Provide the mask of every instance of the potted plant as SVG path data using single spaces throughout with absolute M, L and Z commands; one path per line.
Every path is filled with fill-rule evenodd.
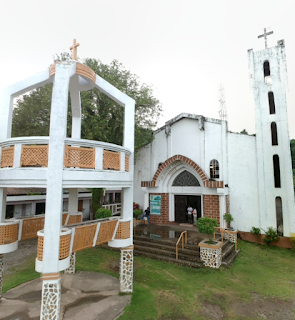
M 227 225 L 227 229 L 230 229 L 231 228 L 230 225 L 231 222 L 234 221 L 234 220 L 231 214 L 229 213 L 225 213 L 224 216 L 224 220 L 226 221 Z
M 213 235 L 215 231 L 215 229 L 218 225 L 216 219 L 212 218 L 204 217 L 197 219 L 197 227 L 200 233 L 203 233 L 208 235 L 208 239 L 205 243 L 212 244 L 214 243 L 213 239 Z
M 204 233 L 208 235 L 208 239 L 204 239 L 199 243 L 200 251 L 200 257 L 204 265 L 205 266 L 213 268 L 219 268 L 221 264 L 222 254 L 222 242 L 213 240 L 213 236 L 215 229 L 218 225 L 216 219 L 212 218 L 204 217 L 197 220 L 197 227 L 200 233 Z

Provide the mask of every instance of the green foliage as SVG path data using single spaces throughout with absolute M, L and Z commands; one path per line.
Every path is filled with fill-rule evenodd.
M 234 219 L 230 213 L 225 213 L 224 215 L 224 219 L 225 221 L 230 223 L 230 222 L 234 221 Z
M 215 230 L 215 229 L 218 225 L 217 221 L 213 218 L 203 217 L 197 220 L 197 227 L 200 233 L 204 233 L 208 235 L 209 240 L 212 242 L 212 237 L 210 237 L 211 234 L 211 236 L 214 234 Z
M 292 247 L 293 251 L 295 248 L 295 233 L 292 233 L 291 231 L 290 236 L 290 240 Z
M 133 211 L 134 217 L 138 217 L 141 213 L 142 215 L 142 210 L 140 209 L 134 209 Z
M 243 129 L 240 133 L 242 134 L 249 135 L 246 129 Z
M 107 218 L 112 216 L 112 211 L 104 208 L 100 208 L 96 211 L 95 215 L 95 219 L 98 219 Z
M 272 227 L 268 227 L 267 231 L 263 230 L 265 233 L 265 237 L 264 235 L 263 240 L 268 246 L 271 242 L 279 240 L 280 237 L 279 236 L 277 233 L 277 231 Z
M 104 189 L 102 188 L 93 188 L 92 191 L 92 196 L 91 209 L 93 213 L 96 213 L 99 208 L 101 208 L 102 201 L 104 193 Z
M 154 95 L 152 87 L 141 82 L 140 78 L 124 68 L 122 64 L 115 60 L 108 65 L 103 63 L 99 60 L 86 58 L 83 62 L 97 74 L 126 94 L 135 100 L 135 148 L 139 147 L 144 145 L 152 140 L 152 129 L 155 128 L 158 119 L 162 111 L 162 107 L 159 101 Z M 101 141 L 122 145 L 123 136 L 124 114 L 123 107 L 96 89 L 87 91 L 81 92 L 82 119 L 81 130 L 81 138 L 85 139 Z M 12 136 L 49 136 L 49 124 L 52 90 L 52 83 L 45 86 L 32 91 L 28 94 L 22 96 L 16 103 L 13 114 L 13 121 Z M 66 52 L 55 56 L 55 61 L 61 61 L 68 60 L 71 58 Z M 70 136 L 71 128 L 71 109 L 69 106 L 68 111 L 68 136 Z
M 261 235 L 261 231 L 260 228 L 257 228 L 253 226 L 251 230 L 250 229 L 250 233 L 255 234 L 258 240 L 260 233 Z

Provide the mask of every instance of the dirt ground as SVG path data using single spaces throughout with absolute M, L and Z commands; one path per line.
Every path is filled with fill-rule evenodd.
M 263 297 L 254 292 L 251 295 L 251 302 L 232 301 L 230 310 L 231 316 L 225 313 L 223 309 L 218 305 L 212 304 L 207 301 L 203 301 L 202 316 L 209 320 L 230 319 L 238 315 L 240 319 L 263 320 L 295 320 L 295 301 L 291 300 L 286 301 L 273 297 Z M 4 255 L 4 277 L 11 272 L 11 270 L 20 265 L 27 259 L 37 254 L 37 239 L 31 239 L 19 242 L 19 247 L 17 251 Z M 186 318 L 180 317 L 172 319 L 178 320 Z

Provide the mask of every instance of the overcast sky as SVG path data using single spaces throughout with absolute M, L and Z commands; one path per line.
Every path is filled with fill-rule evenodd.
M 163 116 L 159 121 L 159 126 L 182 112 L 192 113 L 218 119 L 219 102 L 218 89 L 220 82 L 224 86 L 228 117 L 229 130 L 239 132 L 245 128 L 250 133 L 255 133 L 253 98 L 248 79 L 247 50 L 252 48 L 256 51 L 264 48 L 264 40 L 257 38 L 265 27 L 275 33 L 267 38 L 269 47 L 275 46 L 280 39 L 285 39 L 286 48 L 289 88 L 288 97 L 289 127 L 290 137 L 295 138 L 294 118 L 295 114 L 295 41 L 294 37 L 295 23 L 294 13 L 295 5 L 294 0 L 207 0 L 86 0 L 82 1 L 72 0 L 9 0 L 1 2 L 0 21 L 1 57 L 2 61 L 1 68 L 0 89 L 45 69 L 52 63 L 54 54 L 69 50 L 75 37 L 80 44 L 77 57 L 99 59 L 104 63 L 108 63 L 115 59 L 119 61 L 128 69 L 139 76 L 143 82 L 153 85 L 157 97 L 162 103 L 164 111 Z

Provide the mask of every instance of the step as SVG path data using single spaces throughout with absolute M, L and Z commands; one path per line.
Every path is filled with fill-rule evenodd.
M 152 247 L 135 245 L 134 250 L 134 252 L 146 252 L 154 254 L 157 254 L 164 257 L 164 256 L 167 257 L 175 258 L 176 256 L 176 252 L 174 247 L 174 250 L 168 250 L 156 248 Z M 178 254 L 179 259 L 190 261 L 200 262 L 200 260 L 199 253 L 195 252 L 190 252 L 186 251 L 185 254 L 181 249 L 180 251 L 179 249 Z
M 180 265 L 196 268 L 200 268 L 203 266 L 202 263 L 198 262 L 188 261 L 180 259 L 176 260 L 177 259 L 166 256 L 162 256 L 157 254 L 139 250 L 135 250 L 134 253 L 134 255 L 138 255 L 146 257 L 152 259 L 154 259 L 171 263 L 174 263 Z
M 166 244 L 162 242 L 153 242 L 141 240 L 134 240 L 134 243 L 135 247 L 138 246 L 153 248 L 161 249 L 175 252 L 176 250 L 176 246 L 175 244 L 171 245 Z M 184 246 L 184 248 L 183 250 L 181 244 L 178 245 L 178 249 L 180 252 L 180 249 L 183 253 L 192 254 L 199 254 L 199 247 L 197 246 L 192 246 L 194 247 L 188 246 Z
M 238 251 L 233 250 L 222 262 L 223 265 L 227 265 L 227 266 L 231 265 L 240 251 L 240 249 L 236 250 Z
M 176 243 L 178 241 L 160 240 L 143 237 L 138 236 L 134 236 L 133 240 L 135 244 L 138 241 L 144 242 L 146 243 L 159 244 L 174 247 L 175 249 Z M 199 248 L 197 244 L 190 244 L 188 243 L 184 245 L 184 248 L 194 250 L 199 250 Z M 181 241 L 179 244 L 179 247 L 181 247 Z

